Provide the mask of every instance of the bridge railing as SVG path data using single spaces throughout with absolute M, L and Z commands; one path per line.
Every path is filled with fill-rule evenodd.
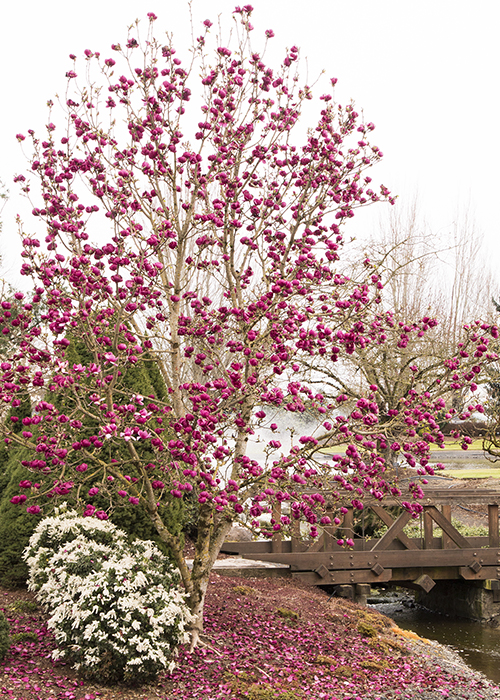
M 364 512 L 371 510 L 388 529 L 381 539 L 365 537 L 354 530 L 355 513 L 358 517 L 362 513 L 349 506 L 340 524 L 324 527 L 319 537 L 313 541 L 300 535 L 300 521 L 293 521 L 291 535 L 284 537 L 280 531 L 276 532 L 270 541 L 239 542 L 235 543 L 226 542 L 223 547 L 223 552 L 244 554 L 267 553 L 312 552 L 327 551 L 338 552 L 344 549 L 343 544 L 338 544 L 338 540 L 353 539 L 355 551 L 372 551 L 415 549 L 452 549 L 472 547 L 483 547 L 498 548 L 500 544 L 499 533 L 499 518 L 500 492 L 487 489 L 463 489 L 427 490 L 424 499 L 420 501 L 423 507 L 423 513 L 420 520 L 421 532 L 419 537 L 408 537 L 403 530 L 412 519 L 405 510 L 394 518 L 394 508 L 400 505 L 400 501 L 392 498 L 386 498 L 382 501 L 367 499 L 364 503 Z M 452 507 L 472 510 L 479 505 L 488 519 L 488 535 L 481 537 L 464 537 L 452 524 Z M 281 504 L 277 503 L 273 509 L 272 518 L 279 523 L 281 516 Z M 326 514 L 330 515 L 332 522 L 334 515 L 334 503 L 328 508 L 328 500 Z M 435 527 L 441 528 L 442 533 L 440 537 L 435 536 Z
M 499 515 L 500 493 L 486 489 L 428 490 L 422 502 L 423 510 L 421 521 L 422 536 L 410 538 L 404 532 L 405 527 L 411 520 L 411 516 L 404 510 L 395 519 L 392 510 L 401 504 L 398 500 L 386 498 L 382 501 L 367 499 L 364 504 L 364 511 L 371 510 L 388 529 L 382 538 L 367 538 L 354 528 L 356 510 L 349 506 L 339 526 L 325 526 L 320 536 L 312 542 L 301 538 L 299 521 L 293 521 L 291 537 L 283 538 L 279 531 L 273 535 L 270 548 L 265 549 L 274 553 L 310 551 L 338 551 L 343 546 L 336 543 L 340 540 L 353 539 L 355 550 L 381 550 L 389 548 L 412 549 L 447 549 L 486 546 L 494 548 L 499 547 Z M 473 506 L 486 506 L 488 518 L 488 536 L 465 538 L 452 524 L 452 506 L 473 510 Z M 281 503 L 274 506 L 272 517 L 278 523 L 281 517 Z M 333 521 L 334 514 L 333 505 L 325 511 Z M 434 532 L 435 527 L 441 528 L 443 534 L 437 539 Z

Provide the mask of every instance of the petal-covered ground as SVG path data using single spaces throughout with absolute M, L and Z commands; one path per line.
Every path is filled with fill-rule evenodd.
M 460 667 L 453 669 L 431 665 L 423 654 L 412 654 L 408 645 L 415 635 L 401 631 L 386 618 L 374 612 L 340 599 L 331 599 L 323 592 L 288 579 L 243 579 L 223 577 L 213 574 L 206 604 L 204 644 L 190 654 L 186 649 L 180 651 L 177 668 L 172 674 L 160 676 L 155 684 L 141 688 L 97 686 L 82 680 L 66 665 L 52 662 L 50 656 L 55 644 L 42 611 L 34 606 L 33 597 L 25 591 L 1 591 L 2 607 L 8 618 L 15 641 L 7 657 L 0 665 L 0 695 L 18 700 L 113 700 L 119 698 L 130 700 L 151 700 L 155 698 L 186 700 L 201 698 L 208 700 L 301 700 L 307 698 L 326 700 L 401 697 L 491 697 L 499 692 L 486 681 L 460 672 Z

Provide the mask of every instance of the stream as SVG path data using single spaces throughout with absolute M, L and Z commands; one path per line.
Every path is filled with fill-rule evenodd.
M 461 618 L 452 618 L 415 606 L 409 595 L 386 591 L 383 596 L 384 602 L 376 603 L 377 597 L 373 597 L 369 599 L 370 606 L 394 620 L 401 628 L 413 631 L 420 636 L 433 640 L 453 648 L 470 667 L 481 672 L 496 684 L 500 686 L 500 627 L 493 627 Z

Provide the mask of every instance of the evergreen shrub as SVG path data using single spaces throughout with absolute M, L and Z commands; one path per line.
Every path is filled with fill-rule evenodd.
M 9 627 L 8 622 L 3 612 L 0 611 L 0 660 L 4 659 L 10 647 L 11 641 L 9 635 Z

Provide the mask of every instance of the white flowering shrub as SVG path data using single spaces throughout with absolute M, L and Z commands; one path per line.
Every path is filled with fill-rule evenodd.
M 85 533 L 80 531 L 72 540 L 62 536 L 63 544 L 55 551 L 41 545 L 47 544 L 49 535 L 56 541 L 57 517 L 47 524 L 42 521 L 30 541 L 25 557 L 30 567 L 30 588 L 50 613 L 49 626 L 53 629 L 58 647 L 53 657 L 70 661 L 83 676 L 110 683 L 120 681 L 139 683 L 154 679 L 161 671 L 174 668 L 173 657 L 179 644 L 187 641 L 186 626 L 192 619 L 179 586 L 179 575 L 168 560 L 152 542 L 137 541 L 130 543 L 119 535 L 111 544 L 91 540 L 88 535 L 93 524 L 100 533 L 108 521 L 91 522 Z M 68 528 L 68 515 L 66 511 L 61 518 L 63 532 L 76 534 L 76 529 Z
M 48 573 L 48 561 L 62 546 L 80 536 L 92 541 L 93 543 L 114 548 L 126 546 L 127 534 L 109 521 L 91 517 L 82 517 L 64 503 L 55 510 L 54 515 L 45 518 L 39 523 L 30 539 L 23 556 L 29 567 L 28 588 L 37 593 L 47 579 Z

